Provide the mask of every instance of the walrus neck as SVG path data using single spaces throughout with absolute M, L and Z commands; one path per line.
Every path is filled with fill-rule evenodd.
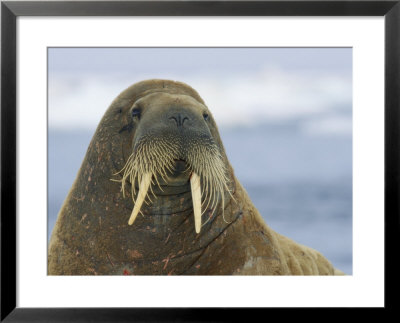
M 239 208 L 233 203 L 226 203 L 224 213 L 225 220 L 220 209 L 213 214 L 203 215 L 205 222 L 199 234 L 195 233 L 193 209 L 191 205 L 191 191 L 174 196 L 162 195 L 155 198 L 151 206 L 143 208 L 143 215 L 139 215 L 133 226 L 125 226 L 123 232 L 126 236 L 123 240 L 125 245 L 120 248 L 127 250 L 128 254 L 132 255 L 132 262 L 130 266 L 125 263 L 121 267 L 115 268 L 114 273 L 119 274 L 125 271 L 136 275 L 153 273 L 157 275 L 174 274 L 180 274 L 187 275 L 198 272 L 199 266 L 206 266 L 202 262 L 202 256 L 206 250 L 214 248 L 215 241 L 226 232 L 227 228 L 234 224 L 241 215 Z M 170 208 L 166 207 L 171 204 Z

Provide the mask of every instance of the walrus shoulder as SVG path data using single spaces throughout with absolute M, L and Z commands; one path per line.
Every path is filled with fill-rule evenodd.
M 326 258 L 319 252 L 311 248 L 298 243 L 289 238 L 277 233 L 275 233 L 280 248 L 289 269 L 291 275 L 331 275 L 340 274 Z

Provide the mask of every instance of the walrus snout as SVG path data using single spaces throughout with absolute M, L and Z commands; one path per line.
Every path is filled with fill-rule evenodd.
M 185 121 L 189 121 L 190 123 L 190 119 L 183 113 L 178 113 L 171 115 L 168 119 L 176 124 L 177 127 L 179 128 L 184 126 Z
M 160 113 L 165 115 L 162 118 L 164 124 L 168 127 L 177 131 L 182 132 L 194 130 L 197 131 L 206 131 L 207 126 L 200 110 L 202 110 L 189 105 L 183 104 L 178 106 L 166 107 Z
M 130 113 L 135 129 L 132 139 L 132 153 L 128 158 L 122 170 L 122 192 L 125 197 L 125 181 L 127 180 L 133 183 L 132 198 L 135 206 L 127 224 L 132 225 L 146 198 L 150 201 L 149 194 L 156 198 L 159 190 L 166 194 L 170 191 L 176 191 L 177 187 L 186 188 L 189 184 L 192 195 L 196 234 L 200 232 L 201 224 L 201 216 L 209 209 L 215 211 L 219 204 L 223 211 L 225 193 L 230 194 L 228 184 L 229 180 L 223 157 L 221 148 L 211 132 L 212 125 L 209 111 L 203 102 L 187 94 L 155 92 L 143 96 L 131 106 Z

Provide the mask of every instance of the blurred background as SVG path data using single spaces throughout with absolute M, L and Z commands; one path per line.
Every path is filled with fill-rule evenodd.
M 89 143 L 101 118 L 111 102 L 120 92 L 135 82 L 153 78 L 171 79 L 185 82 L 199 92 L 215 118 L 229 159 L 239 179 L 268 225 L 274 230 L 321 252 L 338 268 L 348 274 L 352 274 L 352 48 L 48 48 L 48 239 L 51 234 L 58 213 L 79 169 Z

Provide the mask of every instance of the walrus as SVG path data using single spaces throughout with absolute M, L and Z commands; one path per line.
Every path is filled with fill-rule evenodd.
M 213 116 L 200 95 L 188 85 L 175 81 L 154 79 L 136 83 L 125 90 L 113 101 L 101 120 L 90 143 L 78 174 L 61 208 L 49 243 L 48 256 L 48 275 L 335 275 L 343 273 L 335 268 L 322 254 L 275 232 L 266 224 L 237 178 L 228 159 Z

